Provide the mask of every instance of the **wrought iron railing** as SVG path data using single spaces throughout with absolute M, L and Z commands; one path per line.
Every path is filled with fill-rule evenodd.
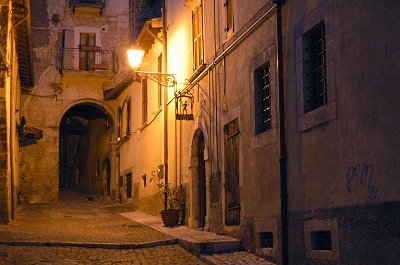
M 62 72 L 70 70 L 81 71 L 104 71 L 116 73 L 118 69 L 117 68 L 117 60 L 116 55 L 114 51 L 107 50 L 103 50 L 99 47 L 93 46 L 95 47 L 85 46 L 87 47 L 75 48 L 60 48 L 58 52 L 57 68 Z

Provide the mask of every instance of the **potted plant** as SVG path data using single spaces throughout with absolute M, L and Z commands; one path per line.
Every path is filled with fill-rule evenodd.
M 161 198 L 164 204 L 164 210 L 161 211 L 161 215 L 163 222 L 166 227 L 169 227 L 178 225 L 180 212 L 182 205 L 184 205 L 186 196 L 186 191 L 183 185 L 179 185 L 173 188 L 169 183 L 165 183 L 165 180 L 162 168 L 162 166 L 159 166 L 158 169 L 152 172 L 152 176 L 149 182 L 155 181 L 157 187 Z

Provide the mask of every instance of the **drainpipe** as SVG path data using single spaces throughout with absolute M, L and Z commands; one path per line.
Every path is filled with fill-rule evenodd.
M 9 72 L 10 78 L 9 90 L 10 100 L 10 133 L 9 137 L 10 149 L 10 176 L 11 210 L 11 220 L 12 222 L 15 218 L 16 207 L 17 199 L 15 187 L 15 180 L 16 176 L 15 172 L 16 170 L 14 148 L 19 143 L 16 139 L 16 126 L 17 122 L 15 112 L 16 114 L 16 87 L 12 88 L 13 82 L 13 77 L 17 76 L 12 74 L 14 63 L 14 55 L 16 52 L 14 37 L 16 35 L 15 31 L 17 27 L 28 19 L 30 14 L 29 10 L 25 17 L 18 22 L 12 25 L 12 1 L 10 0 L 9 3 L 9 25 L 11 25 L 9 28 L 10 52 Z
M 163 103 L 164 107 L 163 116 L 164 123 L 163 128 L 164 141 L 163 146 L 164 144 L 163 156 L 164 168 L 165 184 L 168 185 L 168 86 L 165 86 L 164 89 Z M 167 63 L 168 63 L 167 56 L 167 19 L 166 0 L 162 0 L 162 31 L 163 43 L 162 41 L 163 47 L 163 72 L 166 73 L 168 72 L 168 68 Z M 164 208 L 166 211 L 168 206 L 167 199 L 167 194 L 165 194 L 164 201 Z
M 287 161 L 285 117 L 284 77 L 283 68 L 283 45 L 282 22 L 282 5 L 284 4 L 284 0 L 274 0 L 276 7 L 276 27 L 277 49 L 276 49 L 278 77 L 279 95 L 279 128 L 280 150 L 280 156 L 279 160 L 280 168 L 280 184 L 281 206 L 280 204 L 281 212 L 281 242 L 282 246 L 281 253 L 281 265 L 289 265 L 288 250 L 288 203 L 287 180 Z

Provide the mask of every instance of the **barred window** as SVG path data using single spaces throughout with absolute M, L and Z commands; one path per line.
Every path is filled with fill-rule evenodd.
M 325 29 L 324 22 L 322 21 L 303 34 L 302 40 L 303 44 L 303 90 L 304 114 L 327 104 L 327 92 L 326 69 Z
M 272 125 L 271 102 L 270 74 L 270 66 L 269 61 L 259 67 L 254 71 L 254 79 L 255 91 L 254 95 L 255 101 L 255 134 L 257 135 L 271 129 Z

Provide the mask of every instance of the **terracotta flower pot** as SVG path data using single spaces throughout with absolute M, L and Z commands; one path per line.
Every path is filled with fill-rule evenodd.
M 169 227 L 178 225 L 179 221 L 179 210 L 174 209 L 172 210 L 165 210 L 161 211 L 161 215 L 163 222 L 166 227 Z

